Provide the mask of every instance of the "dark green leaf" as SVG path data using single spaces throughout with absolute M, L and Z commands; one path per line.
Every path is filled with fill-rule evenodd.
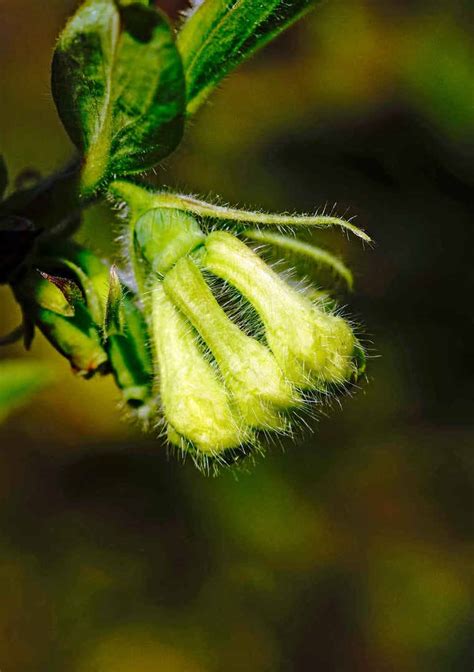
M 19 271 L 21 265 L 32 250 L 39 232 L 31 221 L 22 217 L 14 216 L 10 216 L 2 217 L 0 214 L 0 283 L 5 283 L 11 281 L 12 277 Z
M 192 115 L 221 79 L 256 50 L 265 44 L 290 25 L 311 8 L 316 0 L 204 0 L 192 9 L 178 36 L 178 46 L 183 60 L 187 89 L 187 112 Z
M 141 3 L 119 5 L 112 0 L 88 0 L 79 9 L 62 32 L 54 55 L 52 69 L 52 83 L 53 93 L 60 116 L 72 140 L 85 156 L 82 183 L 84 192 L 90 192 L 112 177 L 140 172 L 152 167 L 174 149 L 181 139 L 183 131 L 185 98 L 182 64 L 167 21 L 158 11 Z
M 35 230 L 39 232 L 48 232 L 48 236 L 59 236 L 63 237 L 73 233 L 80 223 L 80 210 L 86 201 L 78 199 L 79 177 L 79 163 L 77 159 L 62 170 L 42 179 L 34 186 L 14 191 L 0 205 L 0 217 L 21 217 L 34 223 Z

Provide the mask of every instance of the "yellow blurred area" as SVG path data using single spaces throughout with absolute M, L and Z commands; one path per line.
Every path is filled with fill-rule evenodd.
M 329 0 L 231 75 L 188 126 L 183 144 L 150 179 L 186 193 L 217 194 L 230 203 L 252 205 L 274 211 L 331 211 L 352 216 L 376 241 L 370 250 L 334 232 L 307 235 L 342 256 L 355 272 L 355 291 L 351 295 L 312 268 L 303 269 L 319 287 L 328 287 L 357 323 L 369 353 L 368 378 L 352 396 L 314 407 L 312 417 L 295 432 L 295 440 L 268 446 L 268 455 L 209 479 L 169 454 L 155 427 L 146 434 L 127 420 L 111 377 L 78 378 L 39 333 L 27 354 L 20 343 L 1 348 L 0 358 L 45 363 L 54 380 L 22 406 L 13 408 L 0 427 L 0 664 L 2 672 L 293 672 L 440 672 L 472 669 L 472 534 L 474 414 L 472 343 L 474 168 L 474 12 L 471 0 Z M 73 149 L 56 115 L 49 88 L 49 66 L 56 36 L 77 3 L 72 0 L 0 0 L 0 152 L 5 155 L 12 183 L 25 166 L 48 172 L 63 165 Z M 90 209 L 78 238 L 106 257 L 120 257 L 120 224 L 103 204 Z M 0 336 L 17 327 L 21 316 L 7 287 L 0 287 Z M 176 14 L 183 4 L 157 3 Z
M 206 668 L 199 665 L 179 650 L 160 642 L 159 632 L 155 633 L 146 633 L 142 631 L 125 630 L 112 633 L 109 637 L 104 638 L 90 654 L 85 656 L 83 662 L 79 664 L 78 671 L 85 672 L 92 670 L 99 672 L 132 672 L 138 669 L 144 672 L 154 672 L 159 669 L 165 672 L 205 672 Z

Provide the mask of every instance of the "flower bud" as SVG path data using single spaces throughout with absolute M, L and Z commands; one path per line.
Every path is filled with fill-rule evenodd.
M 263 345 L 253 338 L 244 334 L 238 326 L 230 320 L 213 295 L 196 264 L 189 258 L 182 258 L 166 276 L 163 284 L 166 294 L 193 324 L 214 356 L 225 383 L 232 394 L 244 420 L 249 426 L 271 429 L 283 428 L 283 421 L 279 411 L 285 411 L 297 404 L 298 400 L 291 385 L 287 381 L 271 352 Z
M 153 288 L 152 311 L 152 330 L 160 377 L 160 392 L 165 418 L 168 424 L 168 437 L 174 443 L 185 447 L 189 441 L 197 451 L 209 456 L 216 455 L 227 449 L 238 447 L 249 437 L 249 433 L 243 429 L 238 415 L 235 411 L 228 393 L 213 367 L 201 351 L 191 325 L 166 296 L 161 283 L 157 283 Z
M 190 215 L 178 210 L 168 209 L 154 209 L 148 211 L 138 219 L 135 225 L 135 240 L 137 245 L 153 271 L 158 274 L 164 274 L 183 256 L 188 254 L 203 242 L 204 235 L 195 218 Z
M 254 252 L 234 236 L 225 232 L 212 232 L 206 240 L 203 263 L 211 272 L 233 285 L 254 307 L 263 321 L 268 344 L 284 373 L 291 382 L 302 388 L 311 388 L 334 382 L 342 383 L 350 377 L 352 369 L 351 359 L 355 344 L 355 339 L 349 326 L 342 318 L 326 313 L 315 305 L 305 296 L 297 292 L 286 283 Z
M 73 318 L 65 318 L 51 311 L 39 309 L 37 313 L 35 322 L 45 336 L 55 348 L 69 360 L 72 367 L 77 374 L 86 377 L 90 377 L 98 371 L 103 372 L 107 371 L 107 355 L 102 346 L 100 336 L 93 323 L 89 320 L 89 316 L 84 309 L 79 309 Z
M 99 370 L 103 371 L 107 362 L 107 355 L 102 346 L 100 334 L 84 303 L 78 302 L 71 306 L 57 285 L 50 280 L 47 273 L 45 278 L 36 272 L 28 275 L 21 284 L 15 287 L 15 293 L 21 304 L 25 313 L 38 327 L 54 347 L 69 360 L 73 369 L 80 375 L 89 377 Z

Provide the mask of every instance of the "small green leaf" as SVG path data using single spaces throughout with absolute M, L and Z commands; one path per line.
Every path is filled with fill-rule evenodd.
M 135 304 L 134 299 L 126 290 L 122 295 L 121 307 L 122 333 L 116 332 L 107 338 L 106 346 L 112 371 L 117 385 L 122 391 L 124 399 L 131 408 L 142 409 L 139 416 L 146 420 L 147 409 L 152 407 L 153 368 L 150 350 L 148 343 L 148 331 L 143 315 Z
M 146 324 L 142 314 L 136 305 L 133 297 L 121 283 L 116 269 L 113 265 L 110 270 L 109 292 L 104 325 L 105 346 L 107 350 L 111 369 L 117 385 L 122 392 L 124 399 L 131 408 L 138 409 L 150 404 L 152 399 L 152 379 L 153 373 L 152 362 L 148 342 L 148 334 Z M 139 415 L 145 420 L 146 410 Z
M 58 288 L 71 308 L 72 312 L 71 315 L 74 314 L 74 308 L 75 304 L 84 302 L 84 297 L 78 285 L 71 279 L 56 275 L 53 275 L 38 269 L 41 276 L 46 280 Z
M 11 411 L 28 402 L 31 396 L 47 385 L 52 383 L 54 379 L 54 375 L 51 371 L 51 367 L 45 363 L 22 360 L 4 360 L 0 362 L 0 422 L 4 420 Z
M 256 50 L 268 42 L 299 18 L 314 5 L 314 0 L 206 0 L 195 2 L 178 36 L 178 45 L 183 61 L 187 87 L 187 114 L 194 113 L 221 79 Z
M 6 165 L 4 159 L 2 155 L 0 155 L 0 202 L 4 195 L 6 188 L 8 184 L 8 174 Z
M 52 89 L 59 114 L 72 140 L 85 156 L 82 180 L 82 192 L 90 193 L 112 178 L 140 172 L 152 167 L 174 149 L 181 139 L 183 131 L 185 98 L 182 64 L 168 22 L 160 12 L 142 3 L 117 3 L 112 0 L 86 0 L 63 30 L 55 51 L 52 67 Z

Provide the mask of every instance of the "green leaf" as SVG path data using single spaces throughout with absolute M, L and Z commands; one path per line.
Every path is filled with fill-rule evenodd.
M 4 159 L 2 155 L 0 155 L 0 201 L 1 201 L 5 192 L 6 188 L 8 184 L 8 174 L 6 165 Z
M 51 370 L 50 366 L 40 362 L 32 362 L 24 360 L 4 360 L 0 362 L 0 422 L 4 420 L 11 411 L 29 401 L 32 395 L 47 385 L 52 383 L 55 377 Z
M 264 45 L 299 18 L 314 5 L 315 0 L 205 0 L 201 3 L 196 2 L 178 36 L 178 45 L 183 61 L 187 87 L 187 114 L 193 114 L 221 79 L 256 50 Z
M 67 24 L 58 41 L 52 64 L 52 89 L 59 114 L 72 140 L 85 156 L 82 180 L 82 191 L 87 194 L 97 189 L 105 182 L 115 177 L 141 172 L 152 167 L 173 150 L 181 140 L 184 124 L 185 88 L 181 62 L 168 22 L 159 11 L 140 3 L 119 5 L 112 0 L 87 0 Z

